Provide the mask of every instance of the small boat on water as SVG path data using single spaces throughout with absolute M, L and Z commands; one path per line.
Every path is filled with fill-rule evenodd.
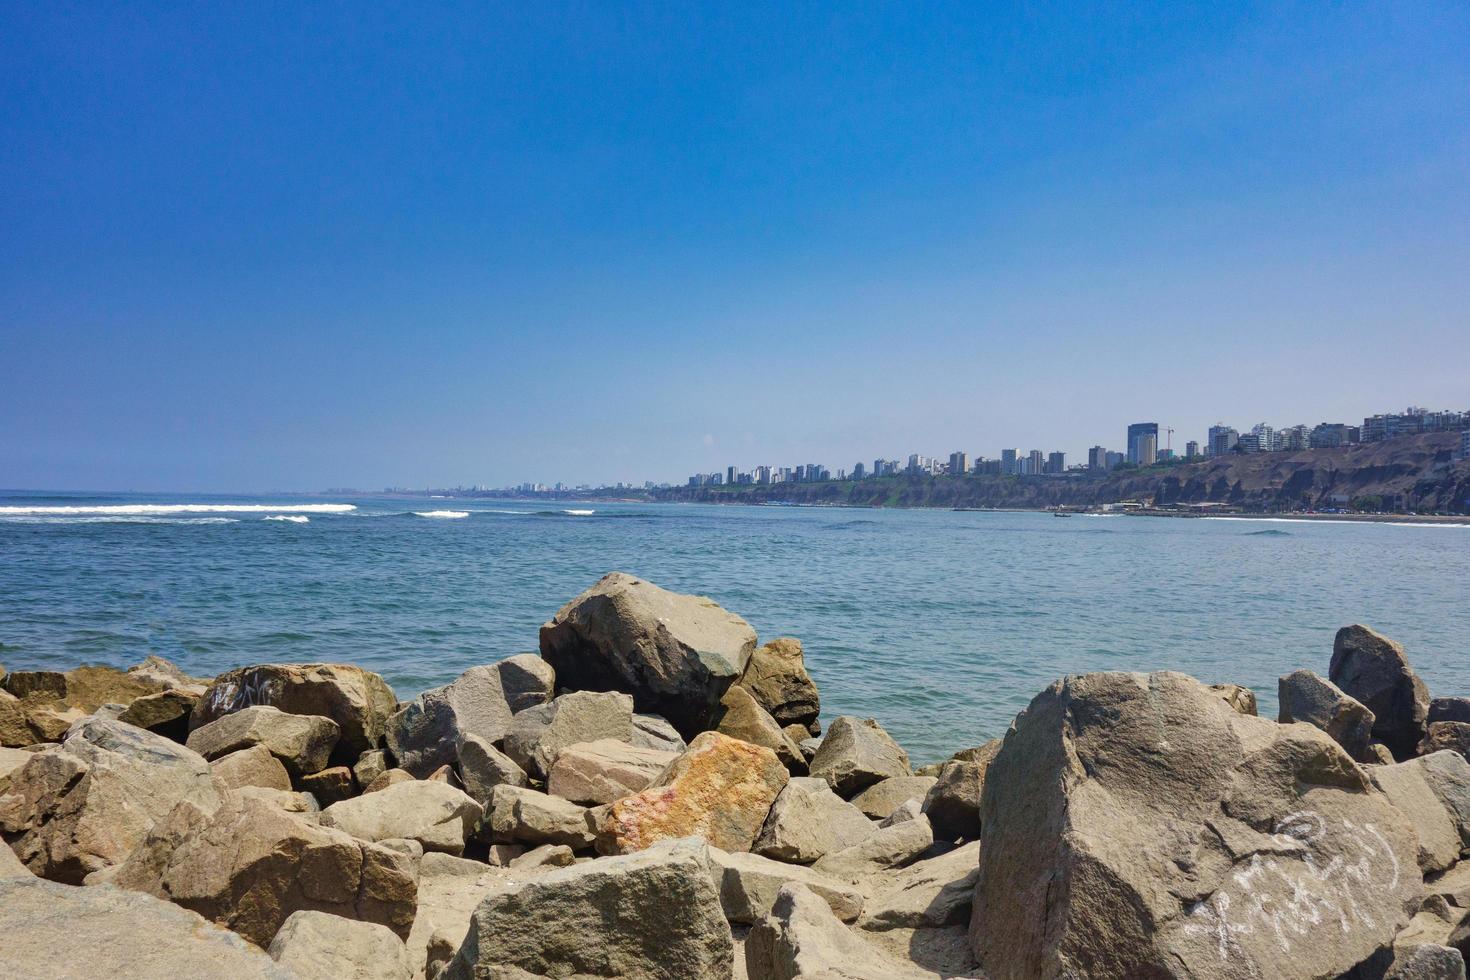
M 1053 512 L 1053 517 L 1069 518 L 1074 515 L 1071 513 L 1058 510 Z

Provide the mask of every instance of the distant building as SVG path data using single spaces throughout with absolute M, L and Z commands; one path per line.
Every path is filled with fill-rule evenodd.
M 1207 438 L 1207 454 L 1211 457 L 1219 457 L 1233 452 L 1239 440 L 1239 432 L 1232 427 L 1220 423 L 1209 428 Z
M 1185 452 L 1185 458 L 1191 460 L 1198 458 L 1200 455 L 1200 447 L 1197 441 L 1191 440 L 1186 443 Z
M 1361 430 L 1361 441 L 1366 443 L 1380 441 L 1398 436 L 1426 432 L 1453 431 L 1462 429 L 1470 424 L 1470 413 L 1450 411 L 1431 412 L 1424 409 L 1411 406 L 1401 414 L 1386 414 L 1365 418 Z
M 1353 427 L 1340 423 L 1321 423 L 1312 428 L 1309 437 L 1309 447 L 1314 449 L 1323 448 L 1337 448 L 1351 443 L 1350 434 L 1355 431 Z
M 1154 454 L 1157 450 L 1158 425 L 1155 421 L 1130 424 L 1127 429 L 1127 439 L 1126 448 L 1128 461 L 1140 465 L 1152 465 L 1152 458 L 1147 462 L 1143 462 L 1142 442 L 1151 436 Z
M 1064 452 L 1051 452 L 1048 457 L 1045 468 L 1045 473 L 1056 475 L 1064 474 L 1066 469 Z
M 968 454 L 962 451 L 951 453 L 949 460 L 949 473 L 952 475 L 963 475 L 969 472 L 970 467 Z
M 1018 460 L 1019 452 L 1017 449 L 1003 449 L 1001 453 L 1001 473 L 1007 475 L 1015 475 L 1020 472 L 1019 459 Z
M 736 475 L 737 477 L 736 467 L 732 466 L 727 467 L 726 483 L 732 485 L 737 482 Z
M 1470 427 L 1466 427 L 1461 434 L 1461 443 L 1458 456 L 1462 459 L 1470 458 Z
M 1145 433 L 1138 435 L 1131 448 L 1136 452 L 1136 456 L 1131 460 L 1138 465 L 1146 467 L 1154 465 L 1157 461 L 1157 433 Z
M 852 476 L 852 480 L 862 480 L 866 478 L 865 464 L 861 462 L 857 462 L 853 467 Z
M 1111 451 L 1106 452 L 1106 462 L 1105 469 L 1110 471 L 1118 468 L 1125 460 L 1125 454 L 1121 452 Z
M 1255 439 L 1259 452 L 1273 452 L 1278 450 L 1277 434 L 1271 426 L 1263 422 L 1252 427 L 1251 434 Z
M 1292 452 L 1304 450 L 1310 448 L 1311 429 L 1305 425 L 1296 425 L 1277 431 L 1277 442 L 1279 450 Z
M 1026 462 L 1027 466 L 1025 472 L 1029 475 L 1039 475 L 1045 472 L 1045 457 L 1043 451 L 1034 449 L 1029 452 Z
M 1254 432 L 1242 434 L 1238 437 L 1235 448 L 1239 453 L 1253 454 L 1262 452 L 1260 436 Z
M 1110 468 L 1107 463 L 1108 451 L 1103 446 L 1094 446 L 1089 450 L 1088 461 L 1088 469 L 1098 471 L 1106 470 Z

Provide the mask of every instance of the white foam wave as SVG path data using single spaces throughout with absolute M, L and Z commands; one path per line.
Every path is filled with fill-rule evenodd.
M 1470 523 L 1390 520 L 1355 519 L 1311 518 L 1247 517 L 1241 516 L 1225 516 L 1221 515 L 1202 518 L 1208 520 L 1271 523 L 1316 524 L 1346 524 L 1363 525 L 1368 524 L 1413 527 L 1470 528 Z
M 7 523 L 74 525 L 79 524 L 149 524 L 204 525 L 238 523 L 238 519 L 225 517 L 187 517 L 171 518 L 134 515 L 65 517 L 52 515 L 14 515 L 0 513 L 0 521 Z
M 196 514 L 262 513 L 288 513 L 331 514 L 352 512 L 357 508 L 350 504 L 218 504 L 187 503 L 183 504 L 142 504 L 75 506 L 0 506 L 0 516 L 154 516 Z
M 298 523 L 302 524 L 309 523 L 310 518 L 304 515 L 286 514 L 277 514 L 266 517 L 262 520 L 269 521 Z
M 596 513 L 594 509 L 564 509 L 562 513 L 572 516 L 590 516 Z
M 457 519 L 461 519 L 469 517 L 469 512 L 465 511 L 441 510 L 421 512 L 414 512 L 416 516 L 428 518 Z

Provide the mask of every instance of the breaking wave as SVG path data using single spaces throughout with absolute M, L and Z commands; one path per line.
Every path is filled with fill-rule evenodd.
M 86 516 L 157 516 L 199 514 L 261 513 L 287 513 L 332 514 L 356 511 L 356 506 L 349 504 L 296 504 L 292 505 L 187 503 L 183 504 L 140 504 L 71 506 L 0 506 L 0 516 L 63 516 L 67 517 Z
M 269 521 L 299 523 L 304 524 L 309 522 L 309 517 L 303 515 L 287 514 L 277 514 L 265 517 L 263 520 Z
M 414 512 L 415 516 L 427 518 L 456 519 L 469 518 L 469 512 L 465 511 L 441 510 L 424 512 Z

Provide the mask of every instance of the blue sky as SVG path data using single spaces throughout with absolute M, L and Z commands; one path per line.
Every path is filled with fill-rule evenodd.
M 86 4 L 13 2 L 0 11 L 0 487 L 213 490 L 681 478 L 695 470 L 819 460 L 834 468 L 879 455 L 1121 446 L 1128 421 L 1160 420 L 1181 443 L 1220 419 L 1242 426 L 1350 419 L 1412 403 L 1470 409 L 1470 7 L 1463 3 L 1118 5 Z

